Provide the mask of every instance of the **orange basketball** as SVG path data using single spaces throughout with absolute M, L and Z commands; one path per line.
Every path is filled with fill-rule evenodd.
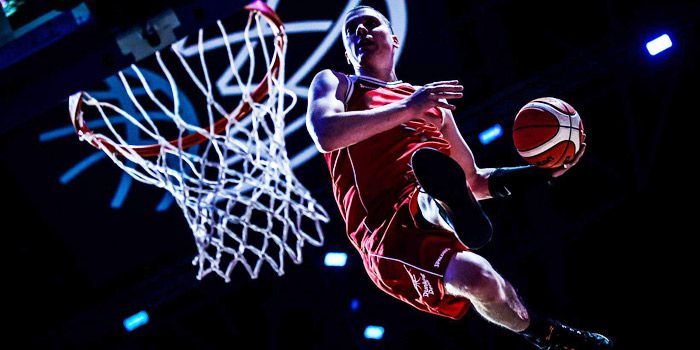
M 573 158 L 579 151 L 584 140 L 584 129 L 581 119 L 575 109 L 570 105 L 562 100 L 551 97 L 542 97 L 531 101 L 521 108 L 516 116 L 513 127 L 513 137 L 515 146 L 519 154 L 530 164 L 543 168 L 557 168 Z

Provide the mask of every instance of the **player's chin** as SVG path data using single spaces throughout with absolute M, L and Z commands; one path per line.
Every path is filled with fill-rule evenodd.
M 358 57 L 365 56 L 380 56 L 380 52 L 382 52 L 378 46 L 374 45 L 368 45 L 358 49 L 357 54 Z
M 376 63 L 378 60 L 376 56 L 369 53 L 363 53 L 359 55 L 358 56 L 358 62 L 359 62 L 361 66 L 370 66 Z
M 373 53 L 375 53 L 371 50 L 361 50 L 357 52 L 357 57 L 360 58 L 365 57 L 369 57 L 373 56 Z

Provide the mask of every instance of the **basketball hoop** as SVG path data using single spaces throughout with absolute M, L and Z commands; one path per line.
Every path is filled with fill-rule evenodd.
M 302 248 L 306 242 L 318 247 L 324 243 L 321 222 L 329 222 L 329 216 L 294 175 L 286 152 L 284 136 L 284 117 L 296 102 L 296 96 L 284 86 L 284 65 L 287 41 L 282 22 L 264 2 L 256 1 L 245 7 L 250 13 L 244 34 L 249 63 L 248 76 L 244 81 L 234 61 L 229 37 L 221 21 L 217 22 L 233 74 L 242 92 L 240 101 L 231 113 L 215 99 L 206 63 L 202 28 L 198 34 L 198 56 L 201 73 L 186 60 L 177 42 L 170 47 L 191 80 L 205 100 L 209 126 L 201 127 L 188 122 L 180 113 L 179 88 L 159 51 L 154 55 L 171 88 L 171 101 L 156 96 L 138 66 L 131 65 L 142 91 L 148 96 L 147 103 L 167 117 L 170 129 L 177 130 L 177 135 L 168 140 L 158 126 L 164 122 L 153 119 L 135 93 L 124 73 L 118 72 L 125 90 L 139 115 L 133 116 L 117 105 L 95 99 L 84 91 L 70 97 L 69 105 L 72 121 L 80 139 L 105 152 L 111 160 L 136 180 L 168 190 L 181 208 L 192 231 L 199 252 L 192 262 L 199 268 L 198 280 L 213 271 L 229 283 L 233 268 L 240 263 L 252 278 L 257 278 L 263 263 L 267 262 L 279 275 L 283 275 L 285 255 L 298 264 L 302 262 Z M 123 118 L 154 142 L 149 145 L 129 145 L 109 118 L 107 114 Z M 110 134 L 99 133 L 89 128 L 84 116 L 86 107 L 95 108 Z M 252 82 L 255 69 L 256 48 L 261 51 L 266 73 L 254 90 Z M 270 51 L 265 39 L 265 29 L 272 34 L 274 42 Z

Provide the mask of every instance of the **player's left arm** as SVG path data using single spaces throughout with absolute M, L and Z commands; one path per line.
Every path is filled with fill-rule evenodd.
M 474 159 L 473 153 L 459 131 L 451 111 L 446 109 L 441 109 L 443 113 L 443 124 L 441 130 L 444 136 L 451 146 L 451 157 L 457 161 L 465 172 L 468 184 L 473 194 L 477 200 L 487 199 L 492 197 L 489 191 L 488 180 L 489 175 L 496 169 L 492 168 L 479 168 Z

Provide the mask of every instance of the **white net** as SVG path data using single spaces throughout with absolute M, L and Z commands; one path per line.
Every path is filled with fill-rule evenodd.
M 198 278 L 214 272 L 228 282 L 235 267 L 242 264 L 252 278 L 257 278 L 265 262 L 281 276 L 284 272 L 285 255 L 298 264 L 302 262 L 302 249 L 306 242 L 316 246 L 324 244 L 321 222 L 328 222 L 328 215 L 293 174 L 285 146 L 284 131 L 284 117 L 296 102 L 296 96 L 284 86 L 284 61 L 286 38 L 280 21 L 265 11 L 252 11 L 244 31 L 245 45 L 241 52 L 247 52 L 247 75 L 244 79 L 235 62 L 229 37 L 222 23 L 217 23 L 231 70 L 241 91 L 241 103 L 230 113 L 215 97 L 206 61 L 202 29 L 198 32 L 196 65 L 190 64 L 181 51 L 182 43 L 173 44 L 170 48 L 180 66 L 200 93 L 205 105 L 209 126 L 203 128 L 185 120 L 189 117 L 181 115 L 178 85 L 160 52 L 156 52 L 157 63 L 169 83 L 170 97 L 155 93 L 139 67 L 132 65 L 133 80 L 120 71 L 119 77 L 137 114 L 131 115 L 115 104 L 97 100 L 84 91 L 70 97 L 70 109 L 74 125 L 81 139 L 104 151 L 112 161 L 137 180 L 168 190 L 182 209 L 194 236 L 199 252 L 192 262 L 199 267 Z M 135 146 L 127 143 L 115 124 L 115 116 L 135 126 L 152 141 L 150 146 Z M 98 133 L 89 128 L 84 116 L 88 109 L 104 122 L 108 133 Z M 265 65 L 266 74 L 257 88 L 253 88 L 256 58 Z M 274 41 L 270 46 L 265 39 L 271 34 Z M 163 135 L 165 129 L 171 134 L 169 139 Z M 137 96 L 136 90 L 148 97 Z

